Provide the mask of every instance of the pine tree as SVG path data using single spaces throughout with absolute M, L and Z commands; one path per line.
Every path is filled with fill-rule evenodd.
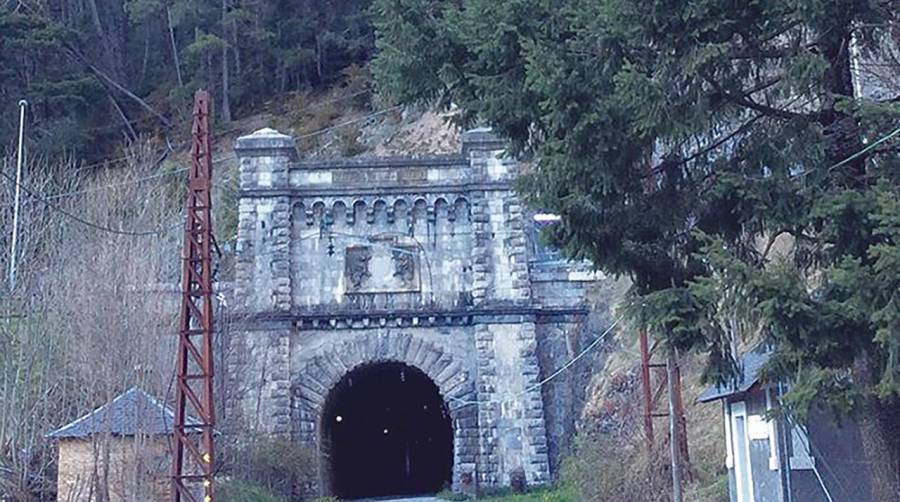
M 676 348 L 708 353 L 708 379 L 726 379 L 736 369 L 731 347 L 734 335 L 761 336 L 775 347 L 770 372 L 793 383 L 785 402 L 800 416 L 816 405 L 842 414 L 859 413 L 868 454 L 877 468 L 876 500 L 900 498 L 900 259 L 898 224 L 900 161 L 895 138 L 875 143 L 900 125 L 900 108 L 895 101 L 874 101 L 854 91 L 854 65 L 871 57 L 890 62 L 896 55 L 900 3 L 839 0 L 767 0 L 728 2 L 708 0 L 486 1 L 375 0 L 372 10 L 378 35 L 374 71 L 382 91 L 400 101 L 460 106 L 464 122 L 485 122 L 512 140 L 514 152 L 537 161 L 520 183 L 531 205 L 563 216 L 550 237 L 574 259 L 589 259 L 600 269 L 631 278 L 633 315 Z

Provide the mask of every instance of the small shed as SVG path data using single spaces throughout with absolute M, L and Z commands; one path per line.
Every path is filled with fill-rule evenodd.
M 173 411 L 142 390 L 134 387 L 127 390 L 108 403 L 80 418 L 50 433 L 48 437 L 58 441 L 58 467 L 57 500 L 61 502 L 88 502 L 106 498 L 97 492 L 107 492 L 109 502 L 140 500 L 166 502 L 170 497 L 170 443 L 174 420 Z M 197 421 L 189 418 L 188 423 Z
M 739 361 L 740 374 L 734 380 L 707 389 L 699 398 L 700 402 L 722 401 L 726 450 L 725 464 L 728 470 L 730 502 L 826 502 L 830 500 L 846 502 L 869 502 L 873 500 L 871 493 L 871 473 L 863 450 L 858 426 L 851 422 L 837 423 L 831 416 L 818 410 L 811 410 L 807 423 L 799 423 L 788 413 L 779 413 L 781 405 L 780 398 L 788 389 L 789 383 L 766 381 L 761 371 L 769 360 L 769 353 L 763 345 L 743 355 Z

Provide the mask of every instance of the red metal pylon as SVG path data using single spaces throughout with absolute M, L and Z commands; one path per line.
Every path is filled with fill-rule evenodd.
M 200 90 L 195 94 L 192 135 L 192 160 L 189 176 L 182 261 L 183 265 L 182 297 L 178 343 L 172 486 L 172 500 L 198 502 L 198 493 L 203 493 L 202 502 L 215 501 L 214 480 L 214 435 L 215 413 L 213 389 L 213 305 L 212 248 L 213 244 L 211 202 L 212 153 L 210 149 L 209 110 L 210 97 L 207 91 Z
M 648 449 L 652 452 L 654 445 L 654 418 L 669 417 L 669 412 L 659 410 L 661 398 L 667 388 L 667 381 L 666 362 L 654 362 L 653 357 L 658 345 L 656 341 L 650 346 L 648 334 L 645 330 L 641 330 L 640 337 L 642 394 L 644 405 L 644 428 Z M 680 441 L 679 448 L 681 452 L 682 469 L 689 480 L 691 476 L 687 436 L 682 393 L 680 367 L 676 364 L 674 370 L 677 377 L 674 382 L 674 395 L 669 397 L 675 410 L 676 418 L 680 431 Z

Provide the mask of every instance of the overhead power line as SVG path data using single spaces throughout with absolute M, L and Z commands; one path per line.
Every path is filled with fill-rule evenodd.
M 354 119 L 315 131 L 297 136 L 296 139 L 303 139 L 320 135 L 342 127 L 350 125 L 391 112 L 403 107 L 403 105 L 397 105 L 392 107 L 391 107 L 374 112 L 355 119 Z
M 141 236 L 158 235 L 163 232 L 159 230 L 140 231 L 136 232 L 120 230 L 92 222 L 74 214 L 62 208 L 56 204 L 42 197 L 27 187 L 17 182 L 14 178 L 0 170 L 0 175 L 9 182 L 16 186 L 28 195 L 63 215 L 83 225 L 99 230 L 118 235 Z
M 839 168 L 867 153 L 876 147 L 892 138 L 900 133 L 900 126 L 886 135 L 880 138 L 871 144 L 843 160 L 833 165 L 826 170 L 830 171 Z
M 624 315 L 615 319 L 609 327 L 599 336 L 577 355 L 547 377 L 540 381 L 524 389 L 521 395 L 524 397 L 534 390 L 539 389 L 554 379 L 567 370 L 582 358 L 597 347 L 613 330 L 624 318 Z M 494 401 L 472 401 L 448 396 L 448 399 L 459 403 L 463 406 L 482 404 L 490 404 Z
M 900 134 L 900 126 L 892 131 L 886 134 L 875 141 L 844 159 L 824 169 L 825 172 L 830 172 L 842 167 L 855 160 L 867 154 L 880 145 Z M 788 176 L 789 179 L 801 179 L 818 171 L 814 169 L 806 169 Z M 743 178 L 753 181 L 763 181 L 771 178 L 771 176 L 750 176 L 744 175 Z
M 43 198 L 47 200 L 54 200 L 90 193 L 101 191 L 113 188 L 141 183 L 145 181 L 167 177 L 172 175 L 186 172 L 189 168 L 180 168 L 175 170 L 156 174 L 125 181 L 113 183 L 77 190 L 49 195 L 44 195 Z M 2 207 L 9 206 L 4 204 Z
M 47 196 L 40 195 L 35 191 L 25 186 L 1 171 L 0 175 L 8 181 L 34 199 L 65 216 L 83 225 L 114 234 L 120 235 L 143 236 L 160 234 L 161 230 L 151 230 L 134 232 L 115 229 L 86 220 L 60 207 L 51 200 L 97 191 L 119 186 L 123 186 L 184 172 L 188 169 L 182 168 L 166 173 L 160 173 L 132 180 Z M 296 137 L 300 139 L 321 135 L 333 130 L 389 113 L 402 107 L 402 105 L 397 105 L 392 107 L 374 112 L 357 118 Z M 123 162 L 133 158 L 133 156 L 124 156 L 118 158 L 87 165 L 81 168 L 87 168 Z M 366 90 L 322 103 L 322 104 L 352 98 L 370 91 Z M 157 167 L 174 148 L 168 145 L 163 151 L 160 160 L 156 162 Z M 233 153 L 223 158 L 215 159 L 212 163 L 218 163 L 237 158 Z

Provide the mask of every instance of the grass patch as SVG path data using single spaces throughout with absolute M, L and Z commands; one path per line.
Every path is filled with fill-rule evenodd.
M 552 488 L 541 488 L 529 491 L 528 493 L 516 494 L 510 493 L 509 489 L 503 489 L 490 491 L 477 499 L 480 501 L 503 502 L 579 502 L 577 495 L 573 489 L 566 487 L 556 487 Z M 466 495 L 456 494 L 449 492 L 442 492 L 436 497 L 450 501 L 458 501 L 467 500 Z
M 219 484 L 218 497 L 221 502 L 288 502 L 288 500 L 272 494 L 260 487 L 247 483 L 233 480 Z

